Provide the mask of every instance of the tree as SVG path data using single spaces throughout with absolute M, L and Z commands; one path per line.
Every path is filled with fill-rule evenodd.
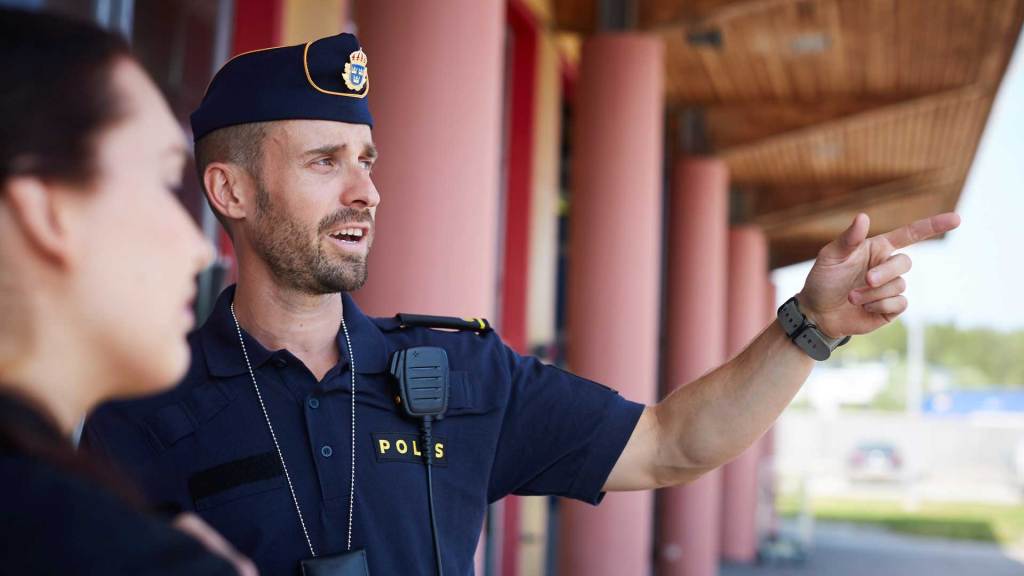
M 925 346 L 926 360 L 929 365 L 944 368 L 954 375 L 953 385 L 958 388 L 979 388 L 1002 387 L 1024 388 L 1024 331 L 1003 332 L 987 328 L 961 329 L 952 324 L 935 324 L 926 327 Z M 886 361 L 894 366 L 893 381 L 902 381 L 902 374 L 897 373 L 905 368 L 907 349 L 907 328 L 900 319 L 871 334 L 854 338 L 851 342 L 837 351 L 835 357 L 840 362 Z

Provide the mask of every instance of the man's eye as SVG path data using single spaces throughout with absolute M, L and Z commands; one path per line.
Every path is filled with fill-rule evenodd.
M 361 160 L 359 163 L 362 168 L 367 171 L 371 171 L 373 167 L 373 162 L 368 160 Z
M 322 158 L 314 162 L 314 165 L 322 166 L 327 167 L 333 167 L 334 163 L 333 159 L 327 158 Z

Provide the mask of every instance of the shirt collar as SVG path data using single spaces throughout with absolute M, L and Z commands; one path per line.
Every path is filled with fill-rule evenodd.
M 244 357 L 240 348 L 235 324 L 231 314 L 230 306 L 234 298 L 235 286 L 231 285 L 221 293 L 209 318 L 200 330 L 200 338 L 209 373 L 217 377 L 233 377 L 247 372 Z M 356 360 L 356 373 L 380 373 L 387 369 L 387 344 L 383 334 L 370 319 L 358 307 L 348 293 L 342 293 L 343 312 Z M 274 356 L 275 351 L 268 350 L 242 329 L 243 338 L 253 369 L 257 368 Z M 339 327 L 336 339 L 343 365 L 348 363 L 348 352 L 343 331 Z

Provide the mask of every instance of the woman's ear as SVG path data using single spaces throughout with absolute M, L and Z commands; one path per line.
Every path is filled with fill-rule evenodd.
M 61 208 L 60 195 L 56 187 L 34 176 L 16 176 L 8 179 L 4 186 L 3 200 L 7 205 L 14 221 L 26 239 L 26 244 L 36 250 L 45 258 L 61 265 L 67 264 L 70 253 L 70 237 L 66 211 Z

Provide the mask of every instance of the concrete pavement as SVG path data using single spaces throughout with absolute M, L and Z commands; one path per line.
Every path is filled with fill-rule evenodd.
M 995 544 L 919 537 L 889 532 L 882 529 L 868 526 L 818 522 L 814 530 L 814 549 L 809 551 L 807 562 L 799 566 L 769 566 L 763 567 L 723 566 L 719 576 L 973 576 L 1024 576 L 1024 554 L 1003 551 Z

